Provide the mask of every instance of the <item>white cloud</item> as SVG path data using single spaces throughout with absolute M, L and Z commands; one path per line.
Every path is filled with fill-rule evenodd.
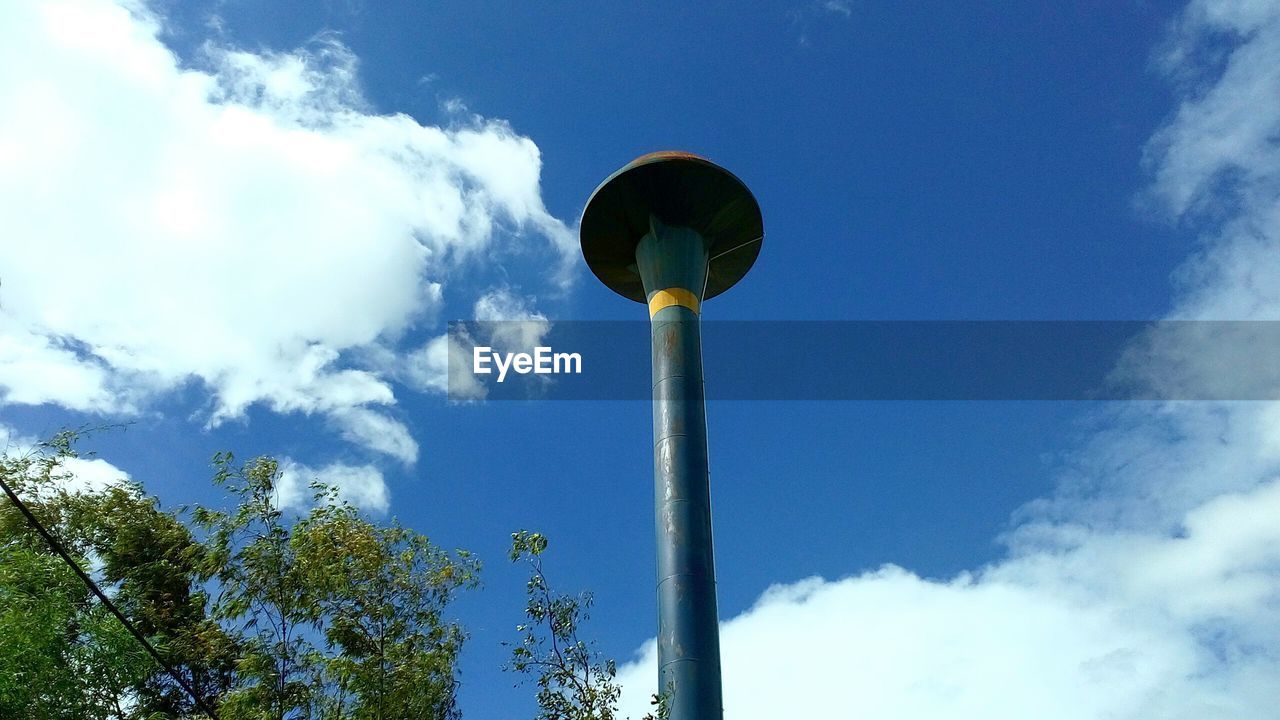
M 128 9 L 108 0 L 21 0 L 0 5 L 0 263 L 0 401 L 13 404 L 54 403 L 71 409 L 107 413 L 135 413 L 168 391 L 196 380 L 213 396 L 210 425 L 238 417 L 256 403 L 274 411 L 323 414 L 350 440 L 411 463 L 418 449 L 403 425 L 378 408 L 396 403 L 386 366 L 353 366 L 353 359 L 397 352 L 405 330 L 431 323 L 453 269 L 474 257 L 503 255 L 497 240 L 540 249 L 565 264 L 573 247 L 572 234 L 541 204 L 539 149 L 505 123 L 473 116 L 454 128 L 424 126 L 406 115 L 375 115 L 359 91 L 356 58 L 332 36 L 320 36 L 303 51 L 254 53 L 211 44 L 204 49 L 205 71 L 184 66 L 156 37 L 159 21 L 143 7 Z
M 467 328 L 458 327 L 431 339 L 409 354 L 400 356 L 386 356 L 380 359 L 394 377 L 414 388 L 445 393 L 454 401 L 480 400 L 487 396 L 487 389 L 471 371 L 471 347 L 475 344 L 487 344 L 505 352 L 527 352 L 541 343 L 552 327 L 545 315 L 533 309 L 533 298 L 522 296 L 508 286 L 494 287 L 478 298 L 473 307 L 473 318 L 481 324 L 470 327 L 482 337 L 473 338 Z
M 401 381 L 418 390 L 445 393 L 449 391 L 448 382 L 449 352 L 463 353 L 461 348 L 450 342 L 449 334 L 445 333 L 432 338 L 407 355 L 388 358 L 388 363 L 398 363 L 396 369 Z M 457 359 L 462 360 L 462 354 Z
M 837 14 L 849 19 L 852 15 L 852 9 L 849 0 L 826 0 L 820 4 L 821 9 L 829 13 Z
M 62 481 L 57 486 L 71 493 L 94 493 L 129 482 L 130 476 L 127 472 L 103 459 L 97 458 L 63 457 L 52 469 L 53 475 Z M 0 456 L 15 457 L 39 457 L 41 452 L 40 442 L 35 438 L 21 433 L 10 426 L 0 423 Z
M 1280 678 L 1280 490 L 1275 463 L 1243 475 L 1240 462 L 1213 469 L 1213 459 L 1183 467 L 1137 452 L 1118 438 L 1107 449 L 1136 461 L 1135 473 L 1152 472 L 1152 482 L 1119 501 L 1107 492 L 1093 495 L 1088 512 L 1080 512 L 1079 500 L 1066 500 L 1071 510 L 1044 504 L 1010 539 L 1010 556 L 992 566 L 945 581 L 924 579 L 894 566 L 840 580 L 809 579 L 768 589 L 751 610 L 721 624 L 726 717 L 745 719 L 775 717 L 1009 718 L 1246 719 L 1270 716 Z M 634 662 L 620 668 L 625 713 L 639 718 L 656 686 L 656 649 L 650 641 Z M 1158 480 L 1171 475 L 1211 497 L 1177 516 L 1161 513 Z M 1241 442 L 1222 454 L 1248 455 L 1253 448 Z M 1237 492 L 1220 492 L 1227 485 L 1249 486 Z M 1080 515 L 1074 520 L 1050 519 L 1062 513 Z M 1126 504 L 1141 506 L 1136 513 L 1123 511 Z
M 38 442 L 32 437 L 24 435 L 14 428 L 0 422 L 0 455 L 19 455 L 30 451 Z
M 62 487 L 72 493 L 92 493 L 119 486 L 129 481 L 130 477 L 127 472 L 100 458 L 87 459 L 83 458 L 65 458 L 59 462 L 55 473 L 68 476 Z
M 1280 4 L 1260 1 L 1208 2 L 1192 2 L 1183 18 L 1182 31 L 1161 59 L 1172 72 L 1191 67 L 1197 77 L 1204 74 L 1194 59 L 1228 41 L 1235 45 L 1213 83 L 1193 86 L 1172 119 L 1148 144 L 1146 159 L 1155 174 L 1152 196 L 1177 218 L 1222 219 L 1219 229 L 1208 237 L 1208 249 L 1192 259 L 1181 271 L 1182 297 L 1172 316 L 1184 319 L 1280 320 L 1280 201 L 1280 103 L 1275 102 L 1280 81 Z
M 344 439 L 368 447 L 396 458 L 406 463 L 411 463 L 416 459 L 418 452 L 418 445 L 406 427 L 401 423 L 382 414 L 360 407 L 354 407 L 334 410 L 332 416 Z
M 1097 414 L 1095 433 L 1066 463 L 1055 495 L 1024 507 L 1006 540 L 1008 555 L 987 567 L 947 580 L 927 580 L 896 566 L 837 580 L 814 578 L 769 589 L 752 609 L 722 624 L 726 716 L 742 720 L 779 717 L 982 718 L 1245 720 L 1274 716 L 1280 662 L 1280 403 L 1200 403 L 1173 402 L 1126 405 Z M 1280 311 L 1280 5 L 1274 2 L 1198 2 L 1188 8 L 1162 62 L 1169 73 L 1190 81 L 1178 110 L 1152 140 L 1146 156 L 1154 178 L 1150 196 L 1175 217 L 1213 226 L 1202 251 L 1185 266 L 1171 317 L 1183 319 L 1276 319 Z M 1169 337 L 1147 356 L 1161 373 L 1175 368 L 1202 384 L 1212 372 L 1217 343 L 1208 338 Z M 639 718 L 657 685 L 653 642 L 620 671 L 626 713 Z M 1205 44 L 1228 49 L 1224 64 L 1202 65 Z
M 476 320 L 486 322 L 509 321 L 546 321 L 545 316 L 531 308 L 528 300 L 515 293 L 508 287 L 497 287 L 482 295 L 474 304 L 474 315 Z
M 452 332 L 440 335 L 430 340 L 417 350 L 407 356 L 404 374 L 405 381 L 414 387 L 448 394 L 450 399 L 456 401 L 482 400 L 487 396 L 487 390 L 471 371 L 472 358 L 470 344 L 462 341 L 467 331 L 455 328 Z
M 7 403 L 24 404 L 55 403 L 71 409 L 85 411 L 132 410 L 128 401 L 113 394 L 108 388 L 108 374 L 99 363 L 79 358 L 72 350 L 58 346 L 57 338 L 34 333 L 0 314 L 0 399 Z
M 503 352 L 528 352 L 541 343 L 551 328 L 551 324 L 544 315 L 532 309 L 527 301 L 513 292 L 510 288 L 503 287 L 491 290 L 476 301 L 474 309 L 474 319 L 485 324 L 479 327 L 488 333 L 485 341 Z
M 338 496 L 356 506 L 364 509 L 385 512 L 389 506 L 389 493 L 382 474 L 377 468 L 371 465 L 350 465 L 342 463 L 335 463 L 316 469 L 286 458 L 281 462 L 280 477 L 276 486 L 276 498 L 278 507 L 285 508 L 302 509 L 311 505 L 313 500 L 310 485 L 314 480 L 338 489 Z

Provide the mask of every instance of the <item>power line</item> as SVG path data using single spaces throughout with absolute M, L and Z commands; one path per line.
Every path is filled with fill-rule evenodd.
M 213 720 L 218 720 L 218 716 L 186 681 L 157 651 L 152 645 L 121 612 L 113 602 L 67 552 L 62 545 L 42 524 L 8 484 L 0 476 L 0 486 L 17 507 L 32 527 L 43 537 L 46 542 L 73 570 L 99 600 L 143 646 L 150 655 L 178 684 L 185 692 L 189 694 L 199 709 Z

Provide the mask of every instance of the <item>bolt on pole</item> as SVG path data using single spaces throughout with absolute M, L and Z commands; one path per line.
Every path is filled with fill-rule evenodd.
M 708 462 L 708 449 L 699 318 L 703 302 L 733 286 L 750 269 L 760 250 L 764 230 L 758 204 L 738 178 L 708 160 L 688 153 L 666 152 L 641 156 L 612 175 L 593 193 L 581 221 L 582 248 L 589 267 L 604 284 L 625 297 L 647 304 L 650 317 L 653 392 L 654 476 L 657 564 L 659 692 L 666 694 L 670 720 L 722 720 L 723 709 Z

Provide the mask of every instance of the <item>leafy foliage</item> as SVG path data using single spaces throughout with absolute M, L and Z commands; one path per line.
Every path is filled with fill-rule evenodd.
M 314 505 L 302 515 L 287 513 L 278 507 L 279 465 L 268 457 L 239 465 L 229 452 L 215 456 L 213 482 L 232 495 L 227 510 L 197 506 L 188 513 L 167 512 L 136 483 L 122 481 L 107 487 L 75 490 L 66 466 L 76 456 L 74 432 L 66 432 L 22 456 L 0 454 L 0 474 L 82 568 L 86 568 L 136 629 L 223 720 L 457 720 L 457 661 L 466 634 L 445 612 L 458 593 L 478 585 L 479 562 L 466 551 L 447 552 L 396 522 L 375 525 L 331 488 L 313 483 Z M 0 502 L 0 718 L 39 720 L 163 720 L 202 717 L 194 702 L 30 527 L 15 506 Z M 601 659 L 577 634 L 591 606 L 591 595 L 565 596 L 550 590 L 540 559 L 548 543 L 540 533 L 514 533 L 510 560 L 528 562 L 531 569 L 522 642 L 513 648 L 509 670 L 536 674 L 541 720 L 615 720 L 620 691 L 614 661 Z
M 224 697 L 222 708 L 226 720 L 335 719 L 456 718 L 455 665 L 465 635 L 459 625 L 443 620 L 443 609 L 459 590 L 476 585 L 479 563 L 463 550 L 451 555 L 432 545 L 426 537 L 397 525 L 377 528 L 329 488 L 314 484 L 316 504 L 307 515 L 290 525 L 274 499 L 280 473 L 277 461 L 262 457 L 238 467 L 229 453 L 215 457 L 215 483 L 230 490 L 238 499 L 236 510 L 227 512 L 200 507 L 194 510 L 193 519 L 208 535 L 202 578 L 216 582 L 221 591 L 213 605 L 213 617 L 231 626 L 243 639 L 243 653 L 237 665 L 237 686 Z
M 535 676 L 538 689 L 537 701 L 540 710 L 536 720 L 615 720 L 618 716 L 618 705 L 621 689 L 616 680 L 616 663 L 611 659 L 605 659 L 579 636 L 579 627 L 588 620 L 594 597 L 589 593 L 567 595 L 555 591 L 549 586 L 541 558 L 548 545 L 546 537 L 539 533 L 522 530 L 513 534 L 509 558 L 513 562 L 526 562 L 532 572 L 527 583 L 526 622 L 516 627 L 522 639 L 513 646 L 507 670 Z M 664 720 L 667 716 L 666 694 L 652 698 L 656 711 L 645 716 L 644 720 Z
M 94 597 L 81 581 L 28 525 L 7 499 L 0 509 L 0 717 L 47 718 L 117 718 L 186 717 L 192 713 L 192 701 Z M 0 456 L 0 474 L 83 568 L 97 567 L 98 583 L 109 588 L 117 605 L 133 623 L 203 695 L 215 696 L 230 685 L 234 642 L 203 614 L 204 596 L 191 588 L 200 548 L 174 514 L 163 512 L 134 482 L 72 492 L 65 464 L 77 456 L 73 446 L 77 434 L 68 431 L 22 456 Z

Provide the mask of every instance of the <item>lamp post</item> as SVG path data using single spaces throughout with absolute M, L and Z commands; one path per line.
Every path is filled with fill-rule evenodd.
M 723 713 L 708 466 L 708 453 L 699 320 L 702 303 L 728 289 L 744 276 L 757 258 L 763 238 L 763 223 L 757 202 L 743 183 L 727 171 L 702 157 L 682 152 L 658 152 L 635 159 L 606 179 L 591 195 L 581 221 L 581 246 L 588 266 L 601 282 L 624 297 L 647 304 L 651 323 L 654 483 L 656 509 L 659 691 L 668 694 L 669 720 L 721 720 Z

